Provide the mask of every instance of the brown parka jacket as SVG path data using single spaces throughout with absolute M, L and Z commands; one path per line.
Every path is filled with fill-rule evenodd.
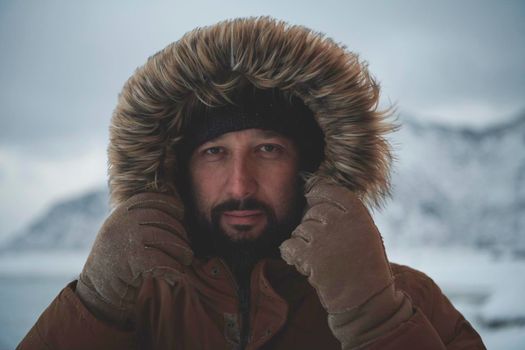
M 229 95 L 241 81 L 247 80 L 259 89 L 276 88 L 299 98 L 312 110 L 325 138 L 324 159 L 316 172 L 305 175 L 306 186 L 321 178 L 328 178 L 354 192 L 369 207 L 380 206 L 389 193 L 390 148 L 383 136 L 395 128 L 386 121 L 386 114 L 377 110 L 379 88 L 357 56 L 320 34 L 299 26 L 293 26 L 268 18 L 252 18 L 227 21 L 213 26 L 194 30 L 152 57 L 126 83 L 113 116 L 109 152 L 111 201 L 118 206 L 137 193 L 149 191 L 176 195 L 177 146 L 181 141 L 183 128 L 198 101 L 215 107 L 229 102 Z M 180 278 L 147 277 L 140 289 L 135 330 L 120 330 L 92 315 L 75 294 L 76 281 L 69 284 L 49 306 L 21 343 L 18 349 L 135 349 L 147 347 L 162 349 L 236 349 L 239 345 L 239 300 L 236 284 L 229 269 L 220 258 L 206 260 L 195 259 Z M 279 258 L 259 261 L 252 273 L 250 292 L 250 338 L 246 349 L 341 349 L 340 345 L 328 327 L 327 314 L 306 278 Z M 429 277 L 408 267 L 391 264 L 396 288 L 404 292 L 412 302 L 413 316 L 395 329 L 367 344 L 366 349 L 484 349 L 480 337 Z
M 181 281 L 170 281 L 152 278 L 145 281 L 139 297 L 141 307 L 138 314 L 137 332 L 119 330 L 95 318 L 84 306 L 74 292 L 75 282 L 66 287 L 44 312 L 17 349 L 139 349 L 143 348 L 168 349 L 238 349 L 239 337 L 239 304 L 235 284 L 226 265 L 220 259 L 212 259 L 205 263 L 196 261 Z M 251 286 L 251 339 L 245 349 L 342 349 L 339 341 L 332 335 L 327 322 L 327 314 L 321 305 L 315 291 L 303 276 L 280 260 L 267 260 L 259 263 L 253 271 Z M 366 349 L 402 350 L 412 349 L 432 350 L 442 349 L 484 349 L 481 339 L 474 329 L 453 306 L 429 277 L 408 267 L 392 264 L 396 286 L 410 297 L 414 308 L 414 315 L 394 330 L 367 345 Z

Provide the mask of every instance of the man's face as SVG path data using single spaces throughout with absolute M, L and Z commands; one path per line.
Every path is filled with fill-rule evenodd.
M 257 129 L 248 129 L 241 131 L 226 133 L 199 146 L 191 155 L 189 167 L 193 198 L 199 216 L 212 225 L 217 225 L 221 232 L 232 241 L 252 241 L 258 239 L 271 227 L 291 220 L 291 216 L 295 215 L 297 206 L 299 156 L 295 144 L 289 139 L 273 131 Z

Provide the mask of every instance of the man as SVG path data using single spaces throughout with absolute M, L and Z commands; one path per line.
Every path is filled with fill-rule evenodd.
M 377 207 L 388 193 L 388 176 L 391 154 L 383 135 L 393 129 L 377 109 L 379 88 L 355 55 L 306 28 L 287 25 L 268 18 L 231 20 L 189 33 L 154 56 L 128 80 L 113 116 L 109 153 L 111 198 L 116 207 L 101 229 L 78 281 L 70 283 L 47 309 L 20 345 L 19 349 L 303 349 L 484 349 L 478 334 L 425 274 L 388 262 L 380 236 L 364 204 Z

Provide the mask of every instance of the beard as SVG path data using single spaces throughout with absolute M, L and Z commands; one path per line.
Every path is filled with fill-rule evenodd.
M 189 234 L 194 254 L 198 257 L 206 259 L 213 257 L 221 257 L 230 268 L 238 283 L 242 286 L 249 283 L 251 272 L 258 261 L 265 258 L 280 258 L 279 247 L 283 241 L 289 238 L 292 232 L 301 221 L 305 200 L 301 190 L 297 189 L 296 193 L 288 207 L 287 211 L 280 221 L 272 207 L 254 198 L 249 198 L 241 200 L 231 199 L 223 202 L 213 207 L 209 216 L 197 208 L 195 195 L 191 195 L 188 208 L 186 212 L 186 223 L 189 229 Z M 220 225 L 220 220 L 224 212 L 236 210 L 260 210 L 266 215 L 267 223 L 261 234 L 256 237 L 249 237 L 237 239 L 233 239 L 226 234 Z M 234 225 L 233 228 L 240 232 L 251 230 L 251 225 Z

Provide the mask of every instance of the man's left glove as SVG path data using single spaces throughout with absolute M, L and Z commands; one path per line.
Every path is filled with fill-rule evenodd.
M 296 267 L 298 271 L 308 277 L 308 281 L 316 290 L 322 305 L 329 312 L 328 321 L 333 333 L 341 342 L 344 349 L 350 349 L 364 344 L 391 330 L 412 315 L 411 303 L 405 295 L 395 289 L 393 276 L 384 249 L 382 239 L 369 213 L 357 196 L 346 188 L 320 181 L 306 195 L 307 207 L 301 223 L 292 234 L 291 238 L 283 243 L 280 248 L 282 257 L 287 263 Z
M 180 200 L 173 196 L 156 193 L 141 193 L 132 197 L 113 211 L 101 228 L 77 284 L 76 293 L 90 311 L 96 316 L 122 328 L 131 328 L 137 294 L 144 278 L 150 276 L 176 280 L 183 272 L 184 267 L 191 264 L 193 256 L 185 230 L 182 224 L 183 208 Z

